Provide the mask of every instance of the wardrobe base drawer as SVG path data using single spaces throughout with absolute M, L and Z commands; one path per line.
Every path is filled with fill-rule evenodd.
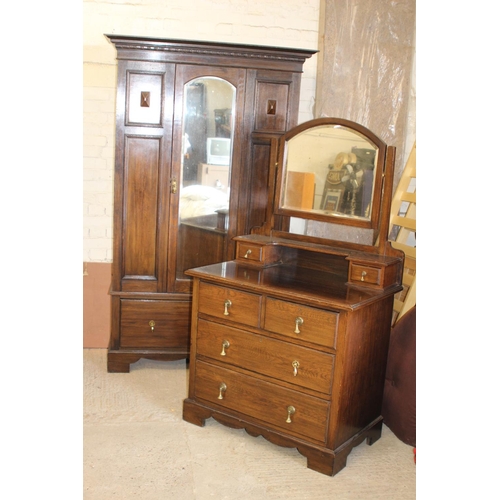
M 148 300 L 122 299 L 120 311 L 120 347 L 127 348 L 160 348 L 177 347 L 188 348 L 189 344 L 190 310 L 190 303 L 186 301 L 170 301 Z

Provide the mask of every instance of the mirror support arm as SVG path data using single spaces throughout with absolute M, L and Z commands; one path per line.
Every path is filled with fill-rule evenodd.
M 392 191 L 385 187 L 393 185 L 394 172 L 395 156 L 396 148 L 392 146 L 387 146 L 386 160 L 384 163 L 385 167 L 382 180 L 383 181 L 382 188 L 382 202 L 380 208 L 381 219 L 380 229 L 377 240 L 380 242 L 378 246 L 379 248 L 379 253 L 386 254 L 388 246 L 390 247 L 390 245 L 386 245 L 388 238 L 388 234 L 390 222 L 389 217 L 382 217 L 382 214 L 386 213 L 390 213 L 392 198 Z

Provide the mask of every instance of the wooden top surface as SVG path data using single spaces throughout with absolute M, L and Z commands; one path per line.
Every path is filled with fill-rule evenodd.
M 241 264 L 235 261 L 229 261 L 188 270 L 185 274 L 224 286 L 232 286 L 259 293 L 265 293 L 294 301 L 298 301 L 331 309 L 337 309 L 352 310 L 395 293 L 401 289 L 398 285 L 381 291 L 347 285 L 345 276 L 326 272 L 286 265 L 279 265 L 266 268 L 259 268 Z

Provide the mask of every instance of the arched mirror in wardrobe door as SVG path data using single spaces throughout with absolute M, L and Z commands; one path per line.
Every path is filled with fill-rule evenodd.
M 225 252 L 230 224 L 230 202 L 233 155 L 236 88 L 233 84 L 222 78 L 213 76 L 203 76 L 184 83 L 183 100 L 182 135 L 180 143 L 181 148 L 178 187 L 179 204 L 176 273 L 176 282 L 187 280 L 184 270 L 222 261 L 226 258 Z

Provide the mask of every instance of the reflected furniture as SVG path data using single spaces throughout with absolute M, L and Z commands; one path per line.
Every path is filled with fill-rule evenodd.
M 350 450 L 365 440 L 371 445 L 381 436 L 383 419 L 381 412 L 394 297 L 401 290 L 402 252 L 392 248 L 388 240 L 388 221 L 392 191 L 395 150 L 366 128 L 351 121 L 335 118 L 322 118 L 299 125 L 281 136 L 270 156 L 278 160 L 271 166 L 270 195 L 266 221 L 248 234 L 235 237 L 237 258 L 186 271 L 194 279 L 189 388 L 183 407 L 183 419 L 202 427 L 210 417 L 227 426 L 244 429 L 252 436 L 262 436 L 276 445 L 295 448 L 306 457 L 309 468 L 328 475 L 335 475 L 345 466 Z M 339 166 L 345 188 L 351 195 L 344 204 L 326 208 L 322 206 L 323 185 L 329 167 L 341 153 L 347 153 L 349 162 Z M 298 204 L 289 185 L 299 172 L 315 176 L 315 200 L 309 207 Z M 374 152 L 373 161 L 368 164 L 357 156 L 365 148 Z
M 116 138 L 115 151 L 112 282 L 110 290 L 112 306 L 111 336 L 108 352 L 108 372 L 128 372 L 131 364 L 142 358 L 170 360 L 188 358 L 192 287 L 191 278 L 183 273 L 188 268 L 235 258 L 235 236 L 249 233 L 253 226 L 260 226 L 265 219 L 268 197 L 271 142 L 297 123 L 301 74 L 304 61 L 316 52 L 306 50 L 113 35 L 105 35 L 117 50 Z M 198 181 L 200 165 L 226 166 L 222 189 Z M 209 144 L 214 146 L 214 151 L 206 150 Z
M 197 183 L 204 186 L 209 186 L 227 192 L 229 185 L 229 165 L 214 165 L 203 163 L 199 163 L 198 168 Z

